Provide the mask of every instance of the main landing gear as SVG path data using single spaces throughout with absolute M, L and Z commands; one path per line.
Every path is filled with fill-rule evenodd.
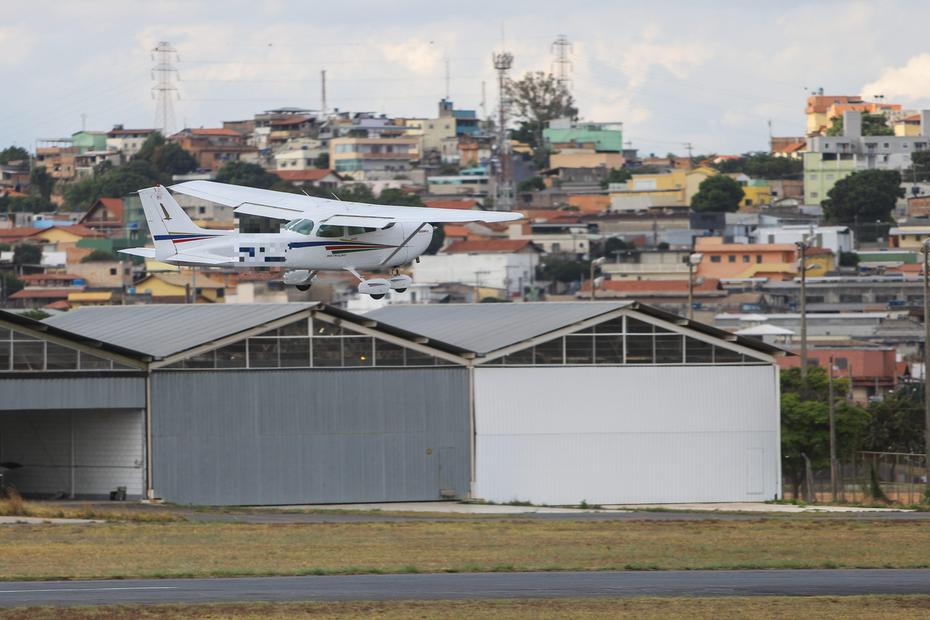
M 294 285 L 300 291 L 306 291 L 310 289 L 317 272 L 303 269 L 304 270 L 294 270 L 286 272 L 283 277 L 283 280 L 286 285 Z
M 354 268 L 346 268 L 346 270 L 353 274 L 360 282 L 358 289 L 359 293 L 371 295 L 372 299 L 378 300 L 384 298 L 387 293 L 392 290 L 401 293 L 406 291 L 412 283 L 412 279 L 408 276 L 398 274 L 396 269 L 390 279 L 382 278 L 378 278 L 364 279 Z

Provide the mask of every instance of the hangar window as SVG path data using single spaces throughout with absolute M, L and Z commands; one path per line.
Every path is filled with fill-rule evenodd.
M 0 329 L 0 371 L 56 371 L 130 369 L 129 367 L 114 363 L 109 359 L 82 352 L 70 347 L 47 341 L 10 329 Z
M 232 344 L 179 361 L 166 367 L 172 369 L 241 368 L 312 368 L 433 366 L 451 363 L 425 353 L 359 333 L 335 324 L 320 320 L 299 320 Z
M 557 339 L 528 347 L 505 356 L 489 360 L 486 364 L 519 366 L 564 364 L 570 365 L 669 364 L 727 364 L 762 363 L 754 358 L 733 350 L 706 342 L 637 318 L 621 316 L 595 325 Z

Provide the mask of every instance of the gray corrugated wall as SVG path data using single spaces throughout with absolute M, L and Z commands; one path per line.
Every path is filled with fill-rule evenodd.
M 440 488 L 450 488 L 460 497 L 467 495 L 470 469 L 469 444 L 468 370 L 461 368 L 411 368 L 399 369 L 214 371 L 163 371 L 153 374 L 153 480 L 155 495 L 172 502 L 215 505 L 323 503 L 440 500 Z
M 57 409 L 71 410 L 82 409 L 136 409 L 145 407 L 145 379 L 139 376 L 83 376 L 76 372 L 74 377 L 30 377 L 24 373 L 18 377 L 0 379 L 0 411 L 48 410 Z

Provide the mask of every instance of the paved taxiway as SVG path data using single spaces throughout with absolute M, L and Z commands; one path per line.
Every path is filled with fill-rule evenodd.
M 364 600 L 440 600 L 444 599 L 669 596 L 826 595 L 897 594 L 930 594 L 930 569 L 901 570 L 893 569 L 667 571 L 463 573 L 284 577 L 247 578 L 5 582 L 0 584 L 0 606 L 61 605 L 91 605 L 145 603 L 195 603 L 245 601 Z

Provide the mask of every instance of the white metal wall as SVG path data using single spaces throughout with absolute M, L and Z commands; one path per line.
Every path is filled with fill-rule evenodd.
M 38 411 L 0 413 L 0 462 L 11 461 L 21 463 L 23 468 L 6 472 L 7 480 L 24 494 L 48 495 L 105 496 L 120 486 L 125 486 L 129 496 L 141 496 L 143 492 L 144 462 L 143 412 L 138 410 L 124 411 L 104 411 L 46 412 Z
M 539 504 L 577 504 L 583 500 L 597 504 L 759 501 L 774 498 L 779 491 L 779 406 L 776 388 L 777 370 L 774 366 L 672 366 L 477 368 L 475 374 L 476 478 L 474 496 L 495 502 L 528 501 Z

